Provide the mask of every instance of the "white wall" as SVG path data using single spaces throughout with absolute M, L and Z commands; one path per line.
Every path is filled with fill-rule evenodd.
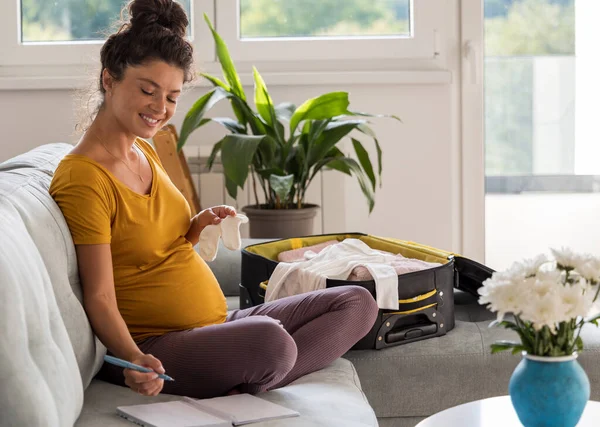
M 74 133 L 75 119 L 75 112 L 72 91 L 0 91 L 0 126 L 2 133 L 0 140 L 0 162 L 42 144 L 59 141 L 72 142 Z
M 441 50 L 444 58 L 438 69 L 451 71 L 451 82 L 436 81 L 429 83 L 416 72 L 414 82 L 383 83 L 330 85 L 278 85 L 269 87 L 275 102 L 289 101 L 299 103 L 310 97 L 334 90 L 346 90 L 350 92 L 352 110 L 399 115 L 404 123 L 388 119 L 373 119 L 373 128 L 378 134 L 384 155 L 383 168 L 383 188 L 377 189 L 375 209 L 370 216 L 363 196 L 355 181 L 336 173 L 327 173 L 323 185 L 326 201 L 325 232 L 346 231 L 358 231 L 415 241 L 450 250 L 461 252 L 460 205 L 461 201 L 459 85 L 460 77 L 457 68 L 459 55 L 458 0 L 443 1 L 448 13 L 443 13 L 443 25 L 440 29 Z M 73 92 L 68 90 L 32 90 L 0 91 L 0 125 L 3 131 L 0 141 L 0 161 L 42 144 L 57 141 L 73 141 L 74 117 Z M 194 134 L 188 144 L 202 146 L 205 153 L 222 133 L 218 126 L 211 126 Z M 173 123 L 179 128 L 186 111 L 206 89 L 196 87 L 183 96 Z M 203 184 L 203 200 L 220 200 L 222 189 L 213 194 L 207 194 Z M 226 103 L 214 111 L 214 115 L 231 114 Z M 362 139 L 374 160 L 375 152 L 369 140 Z M 320 188 L 312 188 L 314 198 L 320 199 Z

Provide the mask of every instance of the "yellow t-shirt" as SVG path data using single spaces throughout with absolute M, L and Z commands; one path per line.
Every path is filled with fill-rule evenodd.
M 135 142 L 148 159 L 153 173 L 153 179 L 150 195 L 140 195 L 118 180 L 102 165 L 82 155 L 67 154 L 61 161 L 56 170 L 50 188 L 50 193 L 61 209 L 69 227 L 75 244 L 105 244 L 110 243 L 118 308 L 133 338 L 138 342 L 151 336 L 225 322 L 227 311 L 226 300 L 213 273 L 185 237 L 190 225 L 191 211 L 186 199 L 172 183 L 153 148 L 139 137 Z

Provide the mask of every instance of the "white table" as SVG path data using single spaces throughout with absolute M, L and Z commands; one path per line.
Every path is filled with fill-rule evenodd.
M 523 427 L 520 422 L 513 407 L 509 396 L 502 396 L 475 401 L 457 406 L 443 411 L 436 414 L 419 423 L 416 427 Z M 600 424 L 600 402 L 589 401 L 585 409 L 582 417 L 577 427 L 598 427 Z

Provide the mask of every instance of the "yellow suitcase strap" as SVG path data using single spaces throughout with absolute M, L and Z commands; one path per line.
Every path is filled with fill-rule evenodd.
M 438 256 L 446 258 L 450 256 L 462 256 L 453 252 L 446 251 L 441 249 L 425 245 L 411 241 L 407 241 L 393 238 L 389 238 L 377 236 L 373 236 L 375 238 L 399 244 L 408 248 L 412 248 L 417 249 L 435 256 Z

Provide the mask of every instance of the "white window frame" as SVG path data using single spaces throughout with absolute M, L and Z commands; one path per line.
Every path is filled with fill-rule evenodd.
M 484 64 L 484 23 L 483 2 L 479 0 L 462 0 L 461 9 L 461 62 L 462 66 L 461 79 L 461 88 L 462 106 L 461 110 L 462 160 L 461 196 L 462 224 L 462 253 L 470 258 L 485 262 L 485 172 L 484 135 L 485 129 L 484 106 L 484 80 L 483 76 Z
M 104 40 L 92 41 L 21 43 L 21 25 L 20 0 L 5 0 L 3 7 L 4 13 L 0 13 L 0 66 L 81 66 L 90 65 L 98 63 L 101 48 Z M 203 42 L 211 38 L 210 33 L 202 17 L 204 12 L 214 20 L 215 14 L 214 0 L 192 0 L 190 21 L 192 26 L 191 41 L 198 40 L 202 42 L 194 44 L 195 61 L 214 61 L 215 57 L 213 44 Z
M 268 38 L 240 39 L 240 0 L 218 0 L 216 7 L 216 29 L 226 43 L 234 61 L 286 61 L 359 59 L 363 60 L 384 59 L 434 59 L 436 52 L 436 41 L 435 17 L 439 10 L 426 0 L 411 0 L 411 36 L 395 37 L 391 36 L 356 38 Z
M 256 42 L 240 41 L 237 35 L 237 0 L 191 0 L 191 40 L 194 46 L 194 58 L 200 69 L 211 74 L 221 72 L 212 35 L 203 18 L 205 12 L 219 33 L 225 38 L 244 84 L 253 84 L 252 66 L 257 66 L 272 85 L 293 84 L 449 84 L 452 78 L 446 63 L 446 53 L 440 50 L 439 30 L 443 31 L 445 2 L 433 4 L 430 0 L 411 0 L 414 37 L 378 37 L 342 39 L 284 39 Z M 4 0 L 0 16 L 0 90 L 43 89 L 73 89 L 88 85 L 90 70 L 98 67 L 100 51 L 103 41 L 54 43 L 20 44 L 20 0 Z M 198 79 L 193 85 L 210 86 L 204 80 Z

